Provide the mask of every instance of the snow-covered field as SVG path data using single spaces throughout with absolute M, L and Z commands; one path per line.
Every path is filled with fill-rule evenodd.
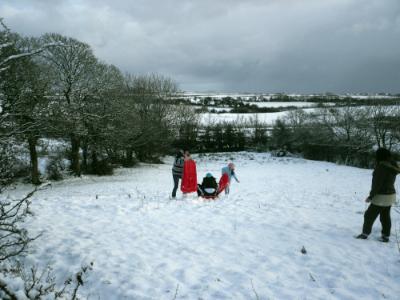
M 36 193 L 32 200 L 33 216 L 25 223 L 33 235 L 43 231 L 43 236 L 34 243 L 34 252 L 27 258 L 41 264 L 52 263 L 56 276 L 61 282 L 66 274 L 74 272 L 85 262 L 94 261 L 94 269 L 81 292 L 84 299 L 361 299 L 400 299 L 400 255 L 394 236 L 387 245 L 375 240 L 380 234 L 380 226 L 378 221 L 368 241 L 352 238 L 361 231 L 366 196 L 370 188 L 371 170 L 367 170 L 293 158 L 274 158 L 267 154 L 242 153 L 220 154 L 196 157 L 199 179 L 209 172 L 219 176 L 220 168 L 230 160 L 235 162 L 240 183 L 234 182 L 229 196 L 222 195 L 218 201 L 205 202 L 193 195 L 175 200 L 169 200 L 172 184 L 170 158 L 163 165 L 145 165 L 132 169 L 119 169 L 116 175 L 108 177 L 85 177 L 52 184 L 52 188 Z M 29 186 L 22 186 L 10 193 L 12 198 L 29 190 Z M 400 221 L 400 215 L 393 209 L 393 234 Z M 308 253 L 300 253 L 303 245 Z
M 256 115 L 259 121 L 270 125 L 275 123 L 277 119 L 281 119 L 285 117 L 291 110 L 272 113 L 220 113 L 222 114 L 214 113 L 201 113 L 201 123 L 204 124 L 226 122 L 231 122 L 248 121 L 255 118 Z M 305 106 L 302 108 L 299 107 L 299 110 L 302 110 L 307 113 L 313 112 L 318 110 L 320 108 L 310 107 Z M 393 109 L 393 114 L 400 108 L 397 106 L 384 106 L 387 108 Z M 349 108 L 347 107 L 335 107 L 335 109 L 341 110 Z M 359 106 L 355 109 L 367 108 L 372 106 Z M 328 103 L 324 105 L 333 106 Z M 274 102 L 280 104 L 284 102 Z M 261 103 L 268 103 L 266 102 L 258 102 Z
M 234 122 L 241 122 L 248 121 L 257 117 L 260 122 L 264 122 L 268 124 L 272 124 L 279 118 L 283 117 L 287 114 L 287 110 L 283 112 L 271 113 L 257 113 L 253 114 L 249 113 L 248 114 L 242 113 L 225 113 L 221 114 L 211 113 L 205 113 L 201 114 L 201 123 L 206 125 L 211 123 Z
M 201 114 L 200 122 L 206 125 L 211 123 L 234 122 L 241 122 L 248 121 L 257 117 L 259 121 L 268 124 L 274 124 L 277 119 L 285 117 L 289 111 L 281 111 L 283 112 L 269 113 L 225 113 L 221 114 L 213 113 L 205 113 Z M 315 108 L 306 108 L 301 110 L 306 112 L 310 112 L 315 110 Z
M 277 119 L 282 118 L 287 115 L 288 111 L 280 111 L 282 112 L 268 113 L 256 113 L 252 114 L 250 113 L 246 114 L 234 113 L 201 113 L 200 123 L 206 125 L 211 123 L 215 123 L 230 122 L 228 123 L 237 122 L 244 122 L 253 119 L 257 116 L 258 120 L 261 122 L 269 124 L 273 124 Z M 223 111 L 221 110 L 229 111 L 231 108 L 219 108 L 209 107 L 209 109 L 214 109 L 217 111 Z M 310 111 L 314 110 L 314 108 L 305 108 L 304 111 Z M 258 102 L 261 103 L 268 103 L 266 102 Z M 260 107 L 265 107 L 261 105 Z
M 256 105 L 259 107 L 268 107 L 272 108 L 285 107 L 295 106 L 296 107 L 304 107 L 317 106 L 317 103 L 309 102 L 250 102 L 247 104 L 251 104 Z

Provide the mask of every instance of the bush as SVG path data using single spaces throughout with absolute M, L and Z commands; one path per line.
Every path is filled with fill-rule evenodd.
M 8 143 L 0 143 L 0 186 L 5 186 L 9 184 L 13 178 L 14 176 L 14 171 L 15 161 L 16 159 L 10 146 Z
M 143 162 L 153 164 L 164 164 L 164 162 L 157 156 L 150 156 L 143 160 Z
M 133 167 L 137 165 L 138 164 L 138 160 L 134 157 L 133 157 L 129 159 L 123 158 L 125 159 L 120 160 L 121 165 L 126 168 Z
M 47 178 L 50 180 L 58 181 L 63 179 L 63 172 L 65 169 L 65 167 L 60 156 L 55 157 L 51 158 L 46 168 Z
M 26 159 L 26 153 L 22 152 L 20 147 L 13 145 L 13 142 L 0 142 L 0 185 L 7 185 L 17 178 L 24 177 L 29 177 L 31 173 L 29 172 L 31 171 L 29 163 Z
M 102 159 L 92 163 L 88 173 L 91 174 L 102 176 L 111 175 L 113 174 L 113 167 L 109 161 L 108 159 Z
M 328 145 L 308 144 L 303 146 L 302 153 L 304 154 L 304 158 L 314 160 L 335 162 L 335 163 L 354 166 L 364 168 L 373 168 L 375 162 L 374 153 L 373 151 L 366 151 L 358 150 L 350 146 L 342 145 Z

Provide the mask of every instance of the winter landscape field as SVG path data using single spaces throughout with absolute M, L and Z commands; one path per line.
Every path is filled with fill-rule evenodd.
M 0 0 L 0 300 L 337 300 L 400 300 L 400 206 L 399 202 L 400 176 L 400 0 L 199 1 L 157 0 L 138 1 L 84 0 L 54 1 Z M 371 233 L 372 222 L 378 214 Z
M 33 215 L 24 223 L 32 235 L 43 233 L 33 244 L 33 252 L 26 257 L 27 261 L 37 262 L 43 268 L 50 263 L 58 282 L 62 282 L 66 276 L 89 262 L 95 263 L 85 285 L 80 291 L 82 299 L 397 299 L 400 292 L 400 254 L 394 233 L 389 244 L 378 242 L 380 225 L 376 224 L 369 240 L 358 240 L 353 237 L 360 232 L 366 205 L 363 201 L 369 191 L 372 170 L 368 170 L 294 158 L 276 158 L 267 153 L 241 152 L 193 156 L 197 163 L 199 180 L 209 171 L 219 178 L 220 168 L 230 161 L 235 162 L 240 183 L 233 183 L 230 196 L 222 195 L 215 201 L 205 201 L 192 194 L 184 198 L 180 194 L 177 200 L 169 200 L 172 187 L 171 159 L 166 157 L 163 164 L 144 164 L 132 169 L 117 169 L 116 175 L 103 177 L 85 176 L 54 183 L 33 195 L 31 207 Z M 2 197 L 15 198 L 33 189 L 30 185 L 20 185 L 18 189 L 3 193 Z M 392 212 L 394 232 L 398 232 L 400 224 L 399 207 L 394 207 Z

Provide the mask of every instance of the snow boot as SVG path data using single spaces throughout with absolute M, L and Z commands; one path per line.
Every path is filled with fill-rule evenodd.
M 368 237 L 368 235 L 367 235 L 363 233 L 355 237 L 358 239 L 367 239 Z
M 384 235 L 383 234 L 379 240 L 380 241 L 386 243 L 390 242 L 389 241 L 389 237 Z

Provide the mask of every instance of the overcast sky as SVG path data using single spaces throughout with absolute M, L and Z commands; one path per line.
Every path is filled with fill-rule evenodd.
M 170 76 L 178 82 L 181 89 L 190 91 L 261 92 L 299 92 L 303 93 L 318 92 L 400 92 L 400 0 L 129 0 L 17 0 L 0 0 L 0 15 L 11 29 L 22 34 L 38 36 L 46 32 L 56 32 L 79 39 L 91 45 L 96 55 L 102 60 L 117 66 L 123 71 L 139 74 L 155 72 Z

